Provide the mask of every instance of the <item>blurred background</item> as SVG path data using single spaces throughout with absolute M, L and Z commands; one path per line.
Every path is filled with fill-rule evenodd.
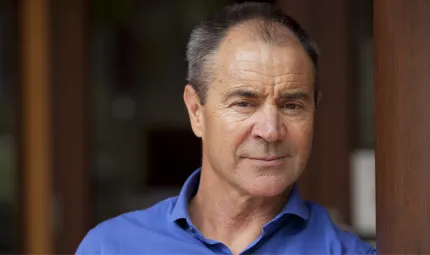
M 185 48 L 190 31 L 199 21 L 233 0 L 144 0 L 57 0 L 1 0 L 0 5 L 0 230 L 0 253 L 73 253 L 86 232 L 100 222 L 127 211 L 145 208 L 164 198 L 177 194 L 188 175 L 200 165 L 200 142 L 192 134 L 182 97 L 186 74 Z M 373 114 L 373 61 L 372 0 L 280 0 L 267 2 L 281 6 L 286 13 L 297 19 L 318 43 L 321 51 L 321 85 L 324 96 L 318 111 L 314 150 L 309 166 L 300 183 L 303 196 L 322 204 L 330 210 L 335 220 L 351 229 L 367 241 L 373 242 L 375 237 L 375 200 Z

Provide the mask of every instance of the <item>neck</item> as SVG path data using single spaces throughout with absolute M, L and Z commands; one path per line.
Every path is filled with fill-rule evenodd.
M 263 226 L 277 215 L 282 209 L 287 200 L 290 189 L 284 194 L 274 197 L 260 197 L 256 198 L 239 191 L 235 188 L 228 184 L 212 171 L 208 169 L 208 171 L 203 170 L 201 174 L 199 187 L 196 195 L 190 202 L 189 209 L 191 220 L 196 227 L 202 232 L 205 238 L 219 241 L 227 245 L 234 254 L 239 253 L 257 238 L 261 234 Z

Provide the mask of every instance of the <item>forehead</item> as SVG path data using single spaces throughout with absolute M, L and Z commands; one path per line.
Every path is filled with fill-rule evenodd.
M 273 38 L 273 42 L 264 42 L 255 34 L 259 32 L 246 25 L 242 25 L 231 29 L 221 44 L 218 53 L 219 77 L 219 81 L 233 85 L 246 83 L 256 85 L 260 84 L 269 85 L 283 85 L 288 84 L 296 86 L 313 86 L 314 78 L 314 67 L 308 55 L 293 33 L 284 28 L 279 28 L 285 30 L 280 32 L 278 38 Z

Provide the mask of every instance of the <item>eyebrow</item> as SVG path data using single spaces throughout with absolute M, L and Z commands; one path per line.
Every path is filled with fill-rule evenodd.
M 222 101 L 225 102 L 226 102 L 232 98 L 238 97 L 243 98 L 250 98 L 254 99 L 262 97 L 257 92 L 252 90 L 240 88 L 241 89 L 236 89 L 228 92 L 222 97 Z
M 226 102 L 232 98 L 238 97 L 241 98 L 248 98 L 255 99 L 263 97 L 257 92 L 252 90 L 240 88 L 241 89 L 237 89 L 230 91 L 223 96 L 222 99 L 223 102 Z M 282 92 L 279 97 L 278 100 L 282 101 L 297 100 L 301 100 L 308 101 L 310 97 L 308 93 L 300 91 L 296 91 L 298 92 Z
M 279 100 L 285 101 L 294 100 L 301 100 L 308 101 L 310 97 L 308 93 L 300 91 L 296 91 L 298 92 L 284 92 L 280 94 Z

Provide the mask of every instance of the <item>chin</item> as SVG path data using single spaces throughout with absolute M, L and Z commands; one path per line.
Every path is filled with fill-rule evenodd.
M 248 182 L 243 187 L 248 194 L 254 197 L 273 197 L 281 195 L 292 185 L 293 185 L 295 180 L 292 180 L 286 176 L 280 177 L 282 176 L 260 176 L 254 178 Z

